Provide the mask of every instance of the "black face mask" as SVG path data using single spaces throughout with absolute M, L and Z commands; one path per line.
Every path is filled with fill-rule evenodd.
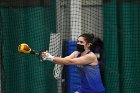
M 84 45 L 77 44 L 77 51 L 82 52 L 84 52 L 85 51 L 84 46 Z

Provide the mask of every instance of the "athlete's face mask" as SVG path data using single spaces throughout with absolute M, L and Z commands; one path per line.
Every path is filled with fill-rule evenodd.
M 84 46 L 84 45 L 77 44 L 77 51 L 82 52 L 84 52 L 85 51 Z

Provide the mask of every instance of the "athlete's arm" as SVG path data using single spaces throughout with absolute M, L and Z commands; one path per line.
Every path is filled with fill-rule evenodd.
M 95 60 L 97 59 L 95 55 L 92 53 L 90 53 L 86 55 L 82 56 L 78 58 L 75 57 L 79 54 L 78 53 L 77 50 L 75 53 L 74 51 L 71 55 L 64 58 L 51 56 L 48 52 L 46 52 L 43 54 L 42 55 L 42 56 L 46 55 L 45 56 L 44 60 L 48 60 L 52 61 L 57 64 L 74 65 L 79 65 L 90 64 L 97 61 Z
M 46 52 L 43 52 L 42 55 L 43 60 L 53 61 L 54 63 L 61 64 L 69 65 L 69 61 L 68 60 L 75 58 L 78 53 L 77 51 L 74 52 L 70 54 L 70 55 L 63 58 L 59 57 L 55 57 L 49 54 L 47 50 Z
M 96 56 L 93 54 L 87 54 L 87 55 L 79 57 L 80 58 L 72 58 L 72 59 L 69 57 L 62 58 L 56 57 L 54 57 L 53 62 L 55 63 L 59 63 L 67 65 L 79 65 L 90 64 L 94 62 L 95 60 L 96 62 Z

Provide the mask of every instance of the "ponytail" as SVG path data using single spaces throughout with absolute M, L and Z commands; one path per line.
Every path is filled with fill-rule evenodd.
M 94 53 L 99 55 L 98 60 L 100 61 L 102 59 L 103 55 L 103 41 L 99 38 L 95 37 L 92 44 L 91 49 Z

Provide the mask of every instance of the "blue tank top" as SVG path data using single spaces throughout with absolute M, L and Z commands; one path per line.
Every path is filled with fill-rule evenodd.
M 105 89 L 102 83 L 101 76 L 100 77 L 100 72 L 99 65 L 92 66 L 90 65 L 81 65 L 83 66 L 78 66 L 80 70 L 81 80 L 81 86 L 79 90 L 77 91 L 80 93 L 105 93 Z M 80 54 L 76 57 L 80 57 L 82 55 Z M 91 52 L 90 50 L 87 54 Z

